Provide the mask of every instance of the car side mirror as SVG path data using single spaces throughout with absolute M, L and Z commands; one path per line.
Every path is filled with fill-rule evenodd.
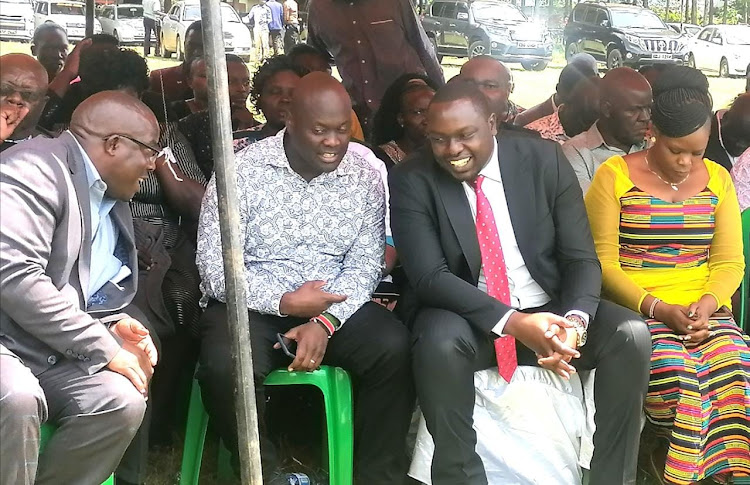
M 610 25 L 610 23 L 608 19 L 604 19 L 600 22 L 600 26 L 604 28 L 608 28 Z
M 458 13 L 457 14 L 457 20 L 468 21 L 469 19 L 469 14 L 464 12 L 460 12 Z
M 172 20 L 177 21 L 178 19 L 178 17 L 174 14 L 170 14 L 169 17 Z

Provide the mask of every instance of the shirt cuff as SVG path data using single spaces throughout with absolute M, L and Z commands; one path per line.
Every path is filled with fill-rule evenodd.
M 588 328 L 589 323 L 590 319 L 590 315 L 582 311 L 578 310 L 570 310 L 564 315 L 565 319 L 572 315 L 578 316 L 584 320 L 586 329 Z
M 508 321 L 510 317 L 516 310 L 509 310 L 498 322 L 492 329 L 492 333 L 500 337 L 506 336 L 503 333 L 504 328 Z

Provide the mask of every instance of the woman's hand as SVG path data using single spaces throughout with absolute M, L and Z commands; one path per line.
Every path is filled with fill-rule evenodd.
M 704 295 L 700 300 L 692 304 L 688 308 L 688 316 L 695 322 L 690 326 L 689 331 L 691 336 L 690 345 L 696 345 L 704 341 L 711 336 L 711 331 L 709 317 L 715 313 L 718 307 L 715 298 L 709 295 Z

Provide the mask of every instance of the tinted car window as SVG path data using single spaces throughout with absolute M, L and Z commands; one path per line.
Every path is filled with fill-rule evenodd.
M 585 19 L 586 14 L 588 9 L 585 7 L 580 7 L 574 11 L 573 18 L 575 22 L 583 22 Z
M 721 33 L 717 30 L 716 30 L 712 38 L 712 42 L 716 43 L 717 44 L 722 44 L 722 37 Z
M 612 9 L 612 26 L 619 28 L 633 28 L 656 29 L 664 29 L 665 27 L 661 19 L 657 16 L 652 11 L 643 9 L 637 10 L 626 10 Z
M 608 16 L 606 11 L 602 10 L 598 10 L 596 20 L 596 25 L 599 26 L 603 26 L 604 22 L 608 20 Z
M 442 17 L 450 19 L 456 19 L 456 4 L 454 3 L 446 3 L 445 7 L 442 13 Z
M 143 18 L 143 7 L 118 7 L 118 18 Z
M 468 6 L 467 5 L 462 3 L 458 3 L 457 5 L 456 3 L 456 15 L 459 20 L 468 20 L 469 16 Z
M 437 2 L 432 5 L 431 14 L 433 16 L 438 17 L 442 17 L 442 12 L 444 11 L 445 3 L 443 2 Z
M 78 15 L 82 16 L 85 15 L 85 11 L 83 5 L 60 3 L 53 3 L 51 8 L 52 14 L 73 15 Z
M 588 24 L 595 24 L 598 12 L 597 9 L 589 9 L 589 10 L 584 21 Z
M 699 39 L 702 40 L 707 41 L 710 39 L 713 29 L 706 29 L 699 35 Z

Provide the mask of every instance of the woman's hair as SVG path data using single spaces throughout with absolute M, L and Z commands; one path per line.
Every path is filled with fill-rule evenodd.
M 674 66 L 664 70 L 652 87 L 654 100 L 652 110 L 652 121 L 660 133 L 672 138 L 677 138 L 689 135 L 702 127 L 711 116 L 712 108 L 712 99 L 709 93 L 709 85 L 706 76 L 699 70 L 684 66 Z
M 91 52 L 90 62 L 81 63 L 79 73 L 81 80 L 81 87 L 87 96 L 106 90 L 117 90 L 130 88 L 140 95 L 149 88 L 149 73 L 146 60 L 133 50 L 122 48 L 114 48 L 94 51 Z
M 302 77 L 307 73 L 299 67 L 294 65 L 291 60 L 287 55 L 279 55 L 268 58 L 258 69 L 254 75 L 252 82 L 252 87 L 250 97 L 255 107 L 259 109 L 258 103 L 267 82 L 279 72 L 290 71 Z
M 421 89 L 431 89 L 436 92 L 438 87 L 427 75 L 415 73 L 405 73 L 398 78 L 386 89 L 379 108 L 373 118 L 373 126 L 371 140 L 372 144 L 378 146 L 393 140 L 399 140 L 403 135 L 404 129 L 397 121 L 397 116 L 401 110 L 401 103 L 404 96 L 410 92 Z M 415 82 L 420 80 L 424 82 Z

